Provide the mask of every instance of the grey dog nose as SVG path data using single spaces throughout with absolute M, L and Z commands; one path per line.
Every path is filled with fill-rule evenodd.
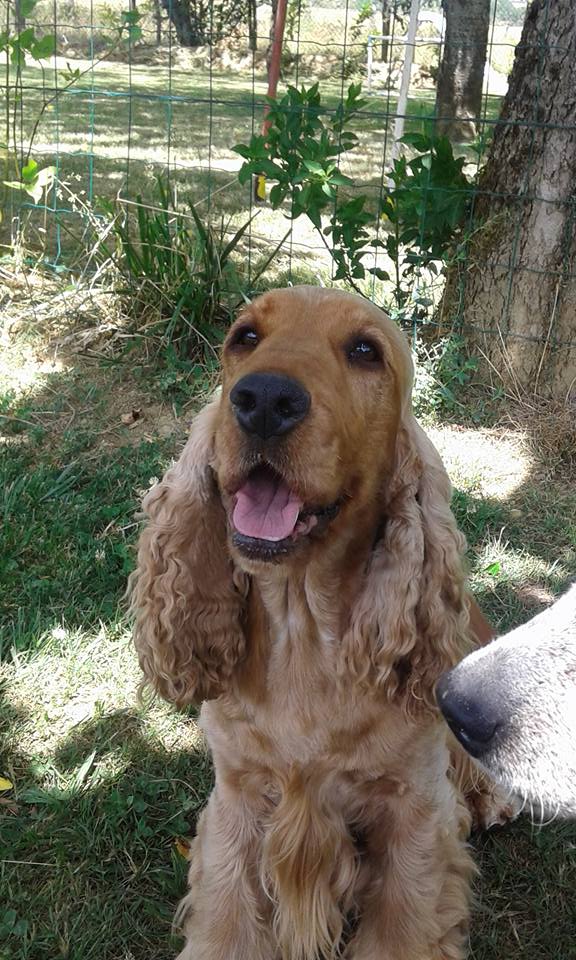
M 480 758 L 492 748 L 497 731 L 504 725 L 504 718 L 501 695 L 497 687 L 492 691 L 484 684 L 479 685 L 466 676 L 466 672 L 456 668 L 442 675 L 436 686 L 436 696 L 437 702 L 451 730 L 462 745 L 473 757 Z
M 270 373 L 253 373 L 241 378 L 231 391 L 230 398 L 237 421 L 244 431 L 264 439 L 285 434 L 303 420 L 310 408 L 310 395 L 298 381 L 287 376 Z

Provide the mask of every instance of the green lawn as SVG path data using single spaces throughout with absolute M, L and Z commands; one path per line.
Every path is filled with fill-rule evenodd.
M 13 336 L 0 373 L 2 531 L 0 544 L 3 664 L 0 668 L 0 774 L 14 785 L 0 793 L 0 960 L 168 960 L 178 948 L 169 928 L 176 904 L 185 887 L 185 863 L 177 839 L 190 836 L 211 784 L 211 769 L 192 715 L 179 715 L 162 703 L 138 705 L 136 694 L 139 677 L 123 612 L 123 596 L 137 530 L 135 514 L 142 494 L 181 445 L 186 423 L 175 415 L 156 375 L 135 362 L 99 363 L 64 357 L 59 369 L 34 368 L 45 335 L 30 324 Z M 471 582 L 484 608 L 502 629 L 527 618 L 576 573 L 576 493 L 560 457 L 554 464 L 540 454 L 527 429 L 481 429 L 456 424 L 430 427 L 456 482 L 455 510 L 470 543 Z M 576 941 L 576 827 L 556 824 L 541 830 L 525 820 L 472 840 L 481 866 L 472 936 L 473 960 L 569 960 Z M 135 427 L 124 423 L 121 416 L 134 409 L 141 411 Z

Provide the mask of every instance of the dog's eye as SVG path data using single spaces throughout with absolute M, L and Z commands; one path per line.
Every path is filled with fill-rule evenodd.
M 369 365 L 380 363 L 383 358 L 379 349 L 371 340 L 363 338 L 357 338 L 347 346 L 347 359 L 353 363 L 359 363 Z
M 250 327 L 241 327 L 234 334 L 231 341 L 231 346 L 254 347 L 258 345 L 260 338 L 256 330 Z

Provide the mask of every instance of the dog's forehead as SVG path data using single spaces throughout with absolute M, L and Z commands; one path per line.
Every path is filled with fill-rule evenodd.
M 251 319 L 260 325 L 262 333 L 269 335 L 276 333 L 287 334 L 313 333 L 315 336 L 340 339 L 352 334 L 368 330 L 396 339 L 397 330 L 391 320 L 377 307 L 361 297 L 337 290 L 307 286 L 270 291 L 257 298 L 242 315 L 240 319 Z

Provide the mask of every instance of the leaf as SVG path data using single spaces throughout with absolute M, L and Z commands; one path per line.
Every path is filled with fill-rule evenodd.
M 78 770 L 74 778 L 74 782 L 76 787 L 82 786 L 85 782 L 92 768 L 96 755 L 96 751 L 93 751 L 84 761 Z
M 51 186 L 54 180 L 56 169 L 53 165 L 36 172 L 37 168 L 36 161 L 30 160 L 26 166 L 22 169 L 23 182 L 5 182 L 5 185 L 13 189 L 23 191 L 33 198 L 35 203 L 39 203 L 42 198 L 43 191 Z
M 38 0 L 20 0 L 19 9 L 20 16 L 23 18 L 26 18 L 30 16 L 37 4 Z
M 11 42 L 11 50 L 10 59 L 11 65 L 17 67 L 21 67 L 25 66 L 26 62 L 25 55 L 19 44 L 17 40 Z
M 221 253 L 221 259 L 222 263 L 225 263 L 237 245 L 257 214 L 253 214 L 237 231 L 232 238 L 224 248 Z
M 390 276 L 388 272 L 382 269 L 377 267 L 372 267 L 374 268 L 369 268 L 368 272 L 374 275 L 378 279 L 382 281 L 390 281 Z
M 174 845 L 179 855 L 186 860 L 190 859 L 191 845 L 191 841 L 180 837 L 175 839 Z
M 408 133 L 400 138 L 400 142 L 413 147 L 420 152 L 424 152 L 431 148 L 431 142 L 429 138 L 422 134 L 418 133 Z
M 27 184 L 32 183 L 35 179 L 37 175 L 38 169 L 38 164 L 34 159 L 30 159 L 22 168 L 21 173 L 23 183 Z
M 13 783 L 8 779 L 0 776 L 0 792 L 8 791 L 13 789 Z
M 252 158 L 253 152 L 251 146 L 244 144 L 236 144 L 231 148 L 233 152 L 237 153 L 243 158 L 248 160 Z
M 336 170 L 334 173 L 330 175 L 329 182 L 334 185 L 341 186 L 350 186 L 354 184 L 354 181 L 350 178 Z
M 4 185 L 12 189 L 20 191 L 25 191 L 25 186 L 22 182 L 18 181 L 3 181 Z
M 61 76 L 68 86 L 79 79 L 81 74 L 80 68 L 73 69 L 68 61 L 66 65 L 66 70 L 61 71 Z
M 307 170 L 313 174 L 324 175 L 325 171 L 321 163 L 316 161 L 308 160 L 304 159 L 303 163 Z
M 36 40 L 35 35 L 34 27 L 29 27 L 23 31 L 16 37 L 14 42 L 17 43 L 21 50 L 29 50 Z
M 48 59 L 54 55 L 56 48 L 56 37 L 52 34 L 48 34 L 34 43 L 29 51 L 34 60 Z M 79 74 L 79 70 L 75 72 Z
M 127 34 L 128 40 L 132 43 L 136 43 L 141 39 L 143 35 L 142 28 L 139 26 L 130 26 L 127 30 Z
M 37 181 L 42 187 L 46 187 L 51 186 L 53 182 L 56 175 L 56 167 L 52 165 L 41 169 L 38 173 L 37 177 Z
M 122 11 L 121 16 L 122 21 L 127 25 L 133 26 L 137 24 L 142 18 L 142 14 L 137 10 L 133 9 L 134 10 Z
M 496 561 L 485 567 L 485 572 L 492 576 L 496 576 L 501 570 L 501 563 L 498 561 Z

